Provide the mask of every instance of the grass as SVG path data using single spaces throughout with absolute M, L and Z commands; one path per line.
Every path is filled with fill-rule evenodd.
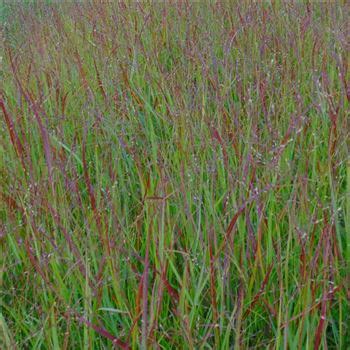
M 265 2 L 260 3 L 238 2 L 61 2 L 28 1 L 24 4 L 5 2 L 1 7 L 0 198 L 1 282 L 0 347 L 4 349 L 236 349 L 350 349 L 350 179 L 349 136 L 350 132 L 349 6 L 346 2 L 333 3 Z

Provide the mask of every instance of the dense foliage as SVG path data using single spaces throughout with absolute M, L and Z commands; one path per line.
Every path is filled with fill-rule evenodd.
M 1 290 L 0 347 L 6 349 L 109 349 L 114 346 L 127 349 L 350 349 L 350 185 L 349 136 L 350 130 L 349 3 L 261 2 L 97 2 L 39 2 L 4 2 L 1 11 L 0 190 Z

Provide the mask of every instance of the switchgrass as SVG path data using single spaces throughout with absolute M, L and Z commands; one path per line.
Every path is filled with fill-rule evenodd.
M 1 281 L 0 347 L 4 349 L 141 349 L 348 349 L 350 345 L 350 182 L 349 133 L 350 129 L 349 6 L 345 3 L 254 2 L 109 2 L 36 2 L 2 4 L 2 20 L 0 153 Z

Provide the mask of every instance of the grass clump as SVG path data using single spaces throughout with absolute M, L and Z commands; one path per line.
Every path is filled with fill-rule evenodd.
M 1 349 L 109 349 L 115 347 L 127 349 L 346 349 L 350 347 L 349 266 L 350 261 L 349 56 L 348 4 L 310 3 L 172 2 L 168 3 L 130 2 L 34 2 L 3 4 L 2 11 L 0 156 L 1 278 Z

